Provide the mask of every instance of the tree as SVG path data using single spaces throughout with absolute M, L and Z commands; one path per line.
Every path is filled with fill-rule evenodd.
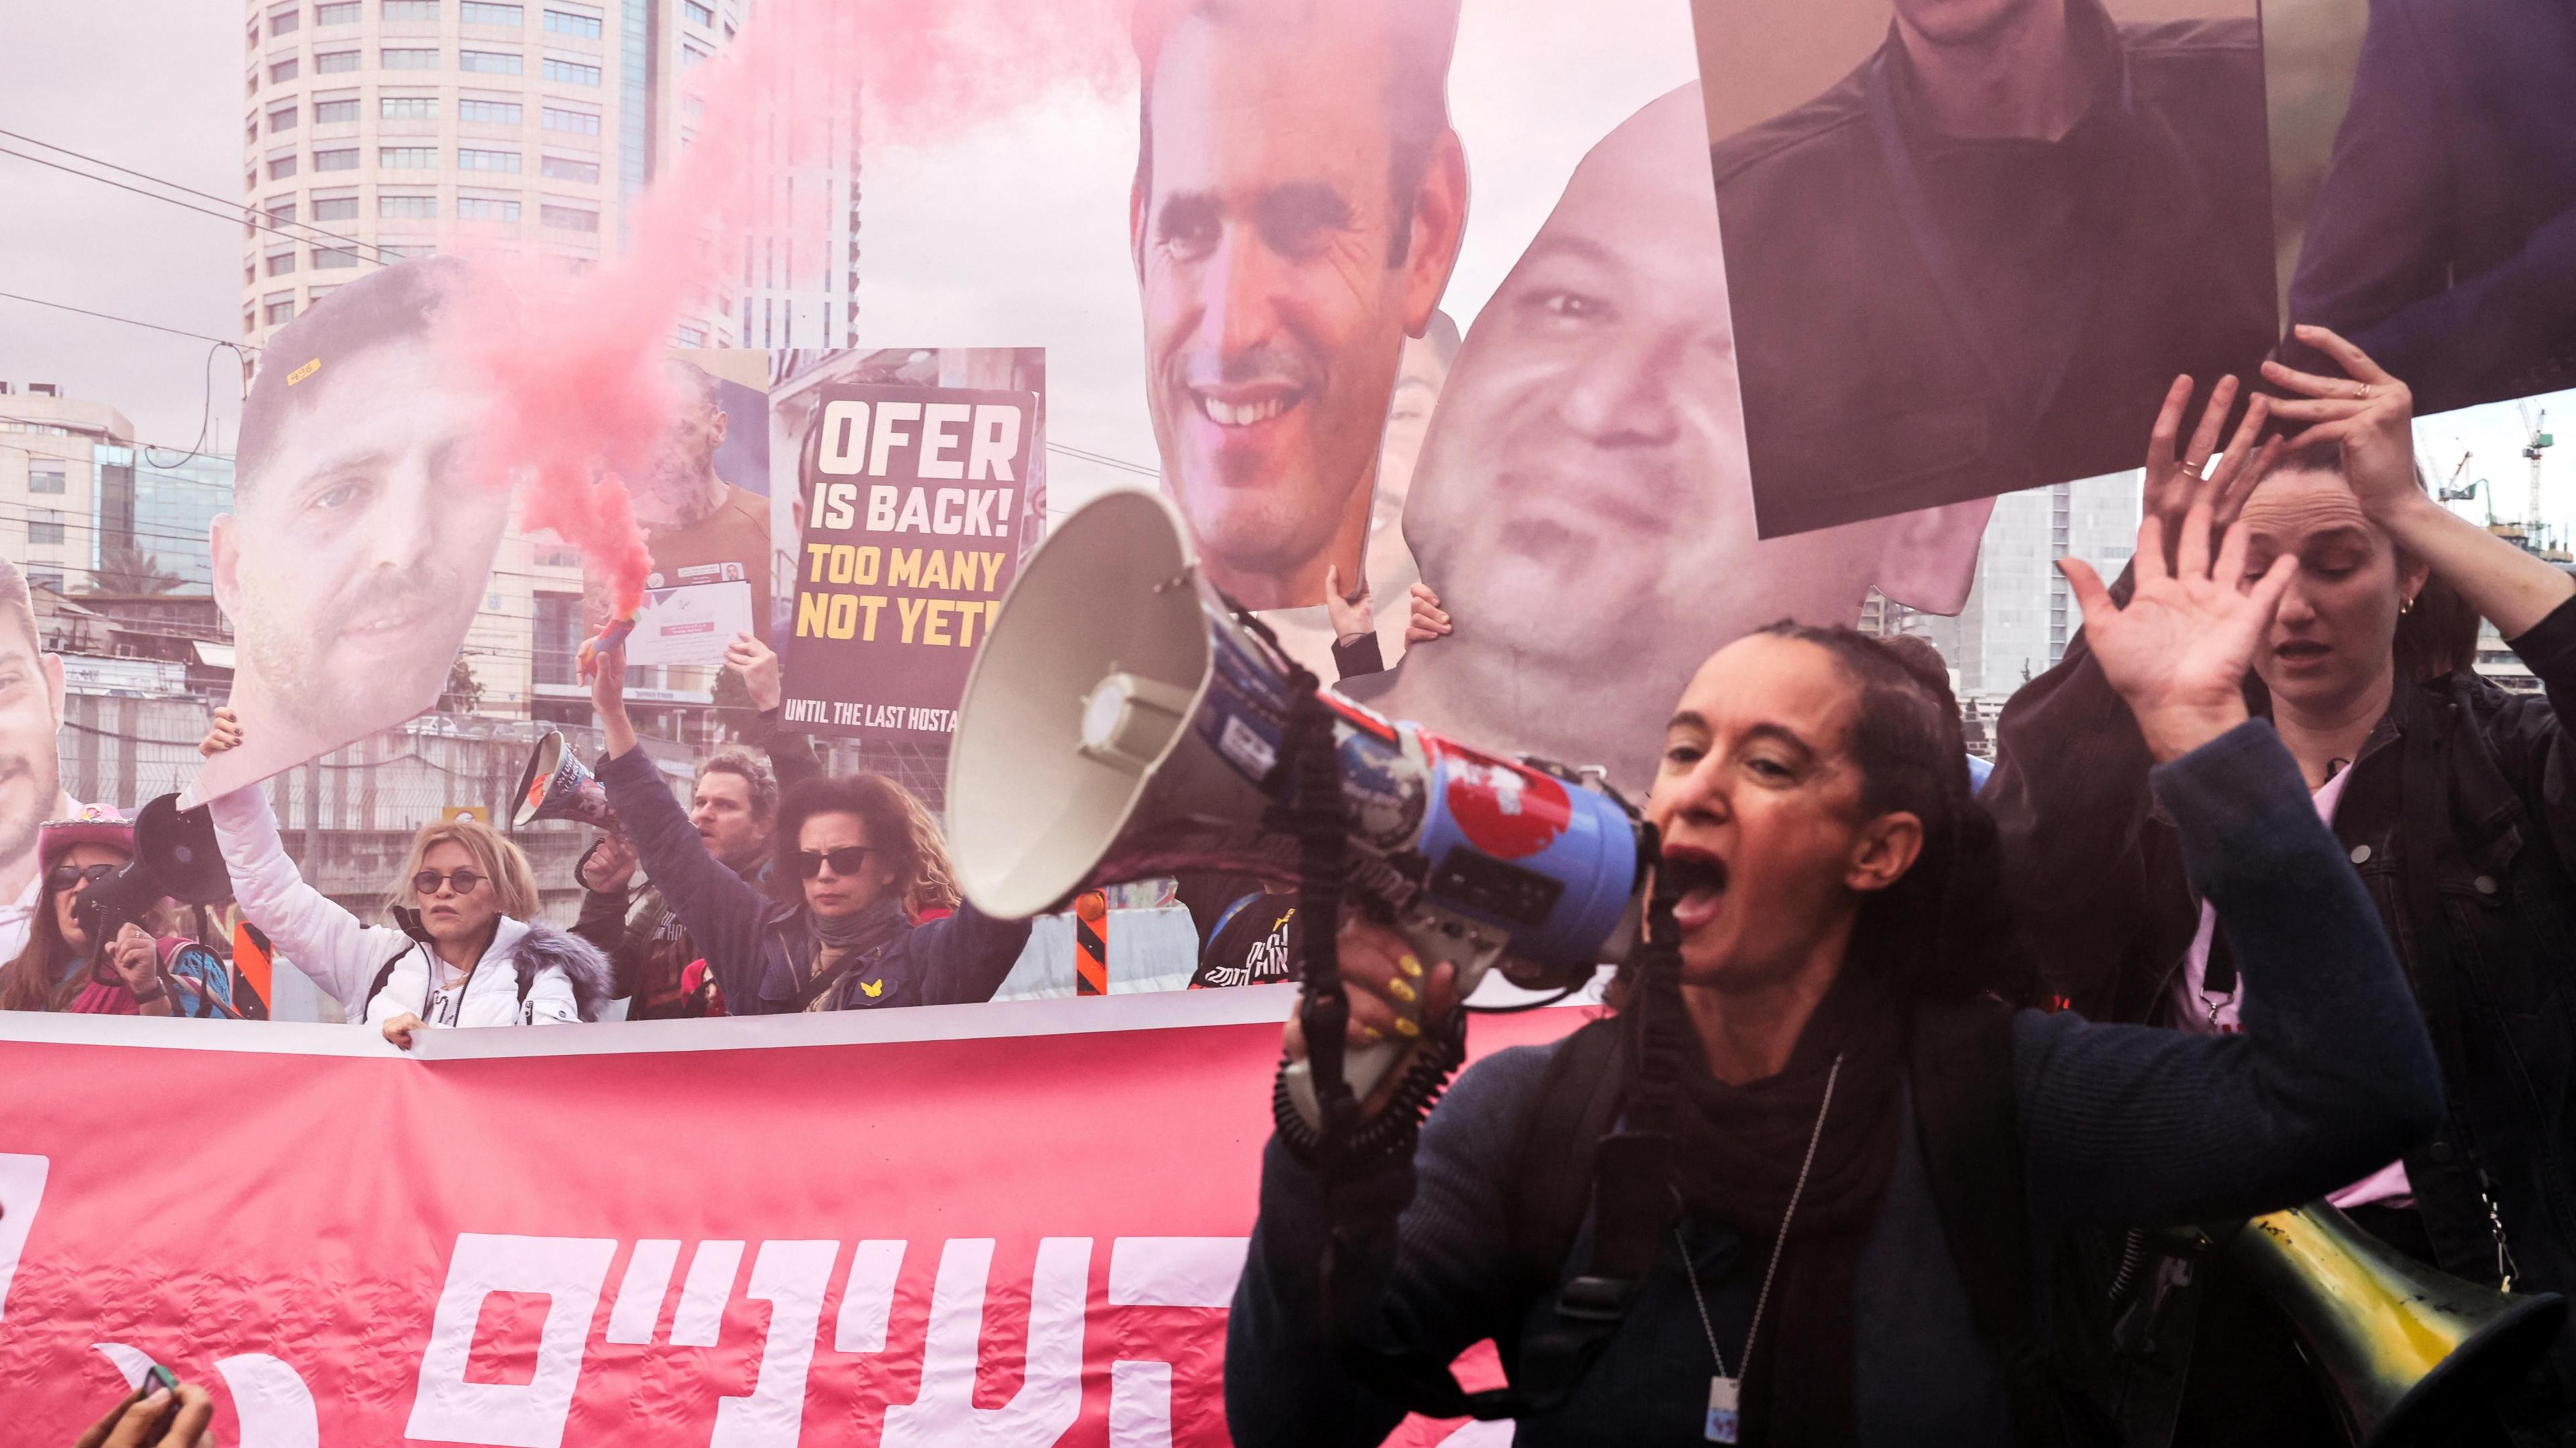
M 99 566 L 93 571 L 89 592 L 104 595 L 159 595 L 169 593 L 183 586 L 186 580 L 162 566 L 157 558 L 129 539 L 118 539 L 101 546 Z
M 442 712 L 463 714 L 477 712 L 482 701 L 483 688 L 464 654 L 460 653 L 452 662 L 449 676 L 437 706 Z

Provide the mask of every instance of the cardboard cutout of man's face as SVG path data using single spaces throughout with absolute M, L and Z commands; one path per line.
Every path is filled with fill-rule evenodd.
M 1192 527 L 1217 585 L 1254 608 L 1318 604 L 1329 564 L 1356 579 L 1366 536 L 1373 466 L 1405 336 L 1426 324 L 1455 258 L 1465 201 L 1464 168 L 1453 136 L 1442 136 L 1415 192 L 1401 204 L 1389 185 L 1396 144 L 1383 98 L 1392 75 L 1387 21 L 1361 6 L 1321 5 L 1304 24 L 1182 22 L 1172 31 L 1150 74 L 1150 149 L 1131 208 L 1131 234 L 1145 317 L 1149 404 L 1168 486 Z
M 0 905 L 15 900 L 36 868 L 39 826 L 54 814 L 61 795 L 57 736 L 65 698 L 60 661 L 40 650 L 36 638 L 14 621 L 0 616 Z
M 1406 511 L 1405 534 L 1457 631 L 1407 655 L 1406 678 L 1389 706 L 1433 725 L 1577 760 L 1611 763 L 1624 783 L 1649 779 L 1660 713 L 1697 664 L 1725 642 L 1780 618 L 1849 623 L 1896 541 L 1941 553 L 1910 568 L 1908 578 L 1962 595 L 1988 503 L 1760 541 L 1750 482 L 1713 188 L 1705 169 L 1697 86 L 1659 98 L 1620 126 L 1587 155 L 1547 223 L 1470 330 L 1440 396 Z
M 191 795 L 208 798 L 413 717 L 435 704 L 483 596 L 509 508 L 508 494 L 485 484 L 469 462 L 480 397 L 461 387 L 420 340 L 371 347 L 301 383 L 323 389 L 288 415 L 256 476 L 237 492 L 235 510 L 215 522 L 212 545 L 216 594 L 235 629 L 239 649 L 232 706 L 241 718 L 244 744 L 209 761 Z

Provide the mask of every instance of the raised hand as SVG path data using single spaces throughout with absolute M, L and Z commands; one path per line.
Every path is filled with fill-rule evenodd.
M 2144 467 L 2143 513 L 2164 521 L 2165 550 L 2158 555 L 2169 569 L 2174 568 L 2185 515 L 2205 494 L 2211 501 L 2210 533 L 2216 537 L 2233 524 L 2253 486 L 2281 447 L 2277 439 L 2257 444 L 2264 425 L 2274 411 L 2271 398 L 2257 393 L 2223 452 L 2217 448 L 2219 434 L 2240 390 L 2235 376 L 2223 377 L 2216 385 L 2189 440 L 2181 440 L 2180 429 L 2194 384 L 2187 374 L 2175 379 L 2153 427 Z
M 1373 632 L 1375 627 L 1370 592 L 1364 587 L 1346 598 L 1338 572 L 1338 565 L 1328 565 L 1325 606 L 1336 643 L 1346 642 Z
M 725 650 L 725 664 L 740 675 L 753 708 L 763 712 L 779 708 L 783 700 L 783 682 L 779 655 L 750 632 L 739 632 Z
M 2329 441 L 2341 446 L 2345 479 L 2366 512 L 2384 524 L 2389 515 L 2427 500 L 2416 483 L 2411 390 L 2346 339 L 2323 327 L 2301 325 L 2294 329 L 2299 339 L 2327 354 L 2350 375 L 2344 378 L 2330 378 L 2293 369 L 2273 360 L 2263 363 L 2266 379 L 2300 397 L 2275 403 L 2271 410 L 2276 417 L 2313 424 L 2286 443 L 2292 449 Z
M 1427 584 L 1418 581 L 1411 585 L 1408 596 L 1409 611 L 1406 633 L 1407 645 L 1432 640 L 1450 633 L 1453 627 L 1450 618 L 1440 607 L 1438 596 Z
M 613 893 L 630 887 L 639 866 L 638 856 L 627 842 L 613 835 L 603 834 L 596 839 L 577 864 L 576 872 L 579 882 L 588 890 L 603 893 Z
M 635 747 L 637 742 L 632 723 L 623 701 L 626 673 L 626 658 L 621 645 L 598 651 L 586 665 L 594 706 L 609 757 L 621 757 Z
M 209 730 L 198 746 L 201 756 L 209 757 L 239 746 L 243 736 L 236 714 L 228 707 L 217 707 L 213 712 Z
M 2174 565 L 2168 569 L 2165 521 L 2150 512 L 2141 522 L 2135 558 L 2135 591 L 2126 609 L 2115 605 L 2096 570 L 2077 558 L 2060 559 L 2061 568 L 2081 607 L 2086 638 L 2107 679 L 2128 704 L 2155 759 L 2169 761 L 2218 736 L 2246 718 L 2241 682 L 2298 566 L 2296 556 L 2284 553 L 2249 590 L 2239 591 L 2248 544 L 2242 522 L 2230 526 L 2214 563 L 2209 553 L 2211 500 L 2207 487 L 2182 518 Z
M 109 961 L 128 990 L 140 997 L 153 988 L 158 969 L 157 946 L 152 937 L 134 923 L 126 923 L 110 943 L 107 954 Z

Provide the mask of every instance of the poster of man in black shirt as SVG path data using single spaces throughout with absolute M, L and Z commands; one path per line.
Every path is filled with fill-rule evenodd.
M 2174 376 L 2247 375 L 2278 338 L 2262 46 L 2250 0 L 2152 6 L 2087 0 L 1894 0 L 1765 0 L 1819 33 L 1849 34 L 1874 15 L 1889 17 L 1875 48 L 1820 94 L 1764 121 L 1712 130 L 1712 154 L 1760 532 L 1771 537 L 2123 470 Z M 1718 98 L 1754 90 L 1791 55 L 1813 62 L 1812 47 L 1724 44 L 1716 38 L 1744 25 L 1740 9 L 1697 0 L 1705 91 Z

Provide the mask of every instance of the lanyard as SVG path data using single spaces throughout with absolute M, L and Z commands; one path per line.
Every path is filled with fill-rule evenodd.
M 1674 1232 L 1682 1263 L 1717 1370 L 1712 1380 L 1704 1433 L 1705 1441 L 1731 1445 L 1740 1441 L 1739 1393 L 1742 1374 L 1749 1366 L 1754 1344 L 1794 1215 L 1810 1173 L 1843 1059 L 1838 1053 L 1829 1071 L 1815 1125 L 1759 1290 L 1749 1325 L 1741 1365 L 1734 1375 L 1728 1372 L 1679 1221 L 1675 1221 Z
M 2113 244 L 2101 201 L 2108 188 L 2089 185 L 2079 198 L 2070 271 L 2057 314 L 2056 334 L 2044 339 L 2041 366 L 2025 406 L 2017 405 L 2025 393 L 1969 294 L 1964 270 L 1950 239 L 1935 218 L 1896 116 L 1888 52 L 1902 42 L 1893 34 L 1870 64 L 1864 87 L 1872 129 L 1899 218 L 1942 301 L 2005 408 L 2022 426 L 2033 427 L 2046 415 L 2083 340 L 2100 271 L 2101 249 Z M 2129 79 L 2124 54 L 2119 65 L 2118 104 L 2124 120 L 2130 109 Z

